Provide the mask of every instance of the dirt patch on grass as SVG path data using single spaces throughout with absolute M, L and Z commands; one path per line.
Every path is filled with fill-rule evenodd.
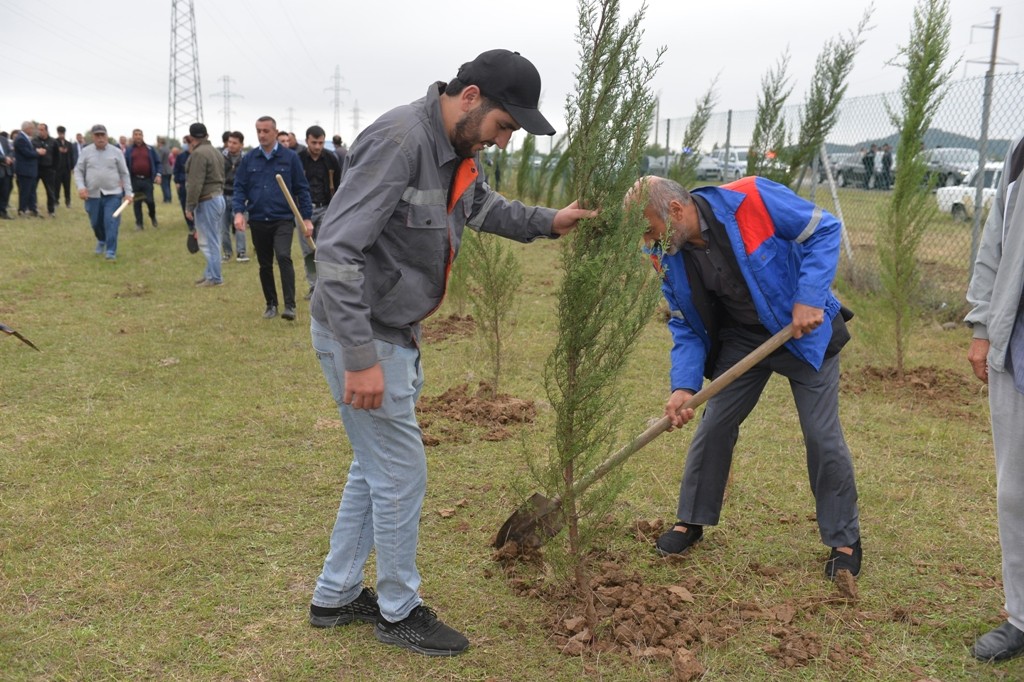
M 474 333 L 476 326 L 474 318 L 470 315 L 461 315 L 454 314 L 444 317 L 432 318 L 422 324 L 421 329 L 421 343 L 428 344 L 439 342 L 452 337 L 463 337 Z
M 841 611 L 856 604 L 856 588 L 839 584 L 830 595 L 817 595 L 803 599 L 767 598 L 754 601 L 736 601 L 721 594 L 717 586 L 705 584 L 702 577 L 681 575 L 674 584 L 650 584 L 628 566 L 629 557 L 605 552 L 591 557 L 589 586 L 594 596 L 596 619 L 588 622 L 582 598 L 563 585 L 553 586 L 543 580 L 543 557 L 536 548 L 526 548 L 521 555 L 508 543 L 493 555 L 503 567 L 512 590 L 518 594 L 542 599 L 551 605 L 551 617 L 543 624 L 550 631 L 550 641 L 565 655 L 583 657 L 617 655 L 640 661 L 657 661 L 671 668 L 670 680 L 686 681 L 699 679 L 705 672 L 699 656 L 702 649 L 727 647 L 741 632 L 745 636 L 758 629 L 775 640 L 762 648 L 766 656 L 780 669 L 794 669 L 814 663 L 841 671 L 855 659 L 863 662 L 867 655 L 861 647 L 824 642 L 822 636 L 805 625 L 811 615 L 827 605 Z M 659 530 L 657 520 L 641 520 L 634 523 L 631 531 L 640 543 L 649 544 Z M 774 574 L 752 564 L 750 570 L 752 579 L 771 584 Z M 674 563 L 684 559 L 673 557 L 659 561 Z
M 980 383 L 966 371 L 960 372 L 932 366 L 906 368 L 903 377 L 899 377 L 894 367 L 876 367 L 871 365 L 842 371 L 841 390 L 857 395 L 870 393 L 916 408 L 932 408 L 939 409 L 946 413 L 974 416 L 976 407 L 982 404 L 987 399 Z
M 532 423 L 536 417 L 536 406 L 533 400 L 525 400 L 501 393 L 496 394 L 488 382 L 481 382 L 472 392 L 468 384 L 464 383 L 450 388 L 439 396 L 422 398 L 419 402 L 418 408 L 424 444 L 430 446 L 442 443 L 463 442 L 462 429 L 452 428 L 452 423 L 466 424 L 486 428 L 482 440 L 501 441 L 512 437 L 513 431 L 509 428 L 517 424 Z

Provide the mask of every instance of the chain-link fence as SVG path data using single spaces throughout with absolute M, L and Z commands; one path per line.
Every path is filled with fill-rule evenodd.
M 844 99 L 836 125 L 825 143 L 834 185 L 828 183 L 823 162 L 818 169 L 807 169 L 796 191 L 842 218 L 845 227 L 841 273 L 867 289 L 878 285 L 877 239 L 893 180 L 900 170 L 894 165 L 899 135 L 889 111 L 899 107 L 898 92 Z M 976 188 L 962 183 L 974 183 L 982 140 L 985 76 L 952 82 L 924 138 L 924 151 L 932 181 L 939 186 L 934 195 L 940 211 L 922 241 L 918 259 L 922 275 L 922 304 L 951 310 L 951 316 L 962 308 L 971 266 L 973 229 Z M 991 189 L 1011 141 L 1024 132 L 1024 72 L 994 76 L 984 157 L 989 161 L 981 181 Z M 745 151 L 750 143 L 756 117 L 756 110 L 721 112 L 711 116 L 703 138 L 703 151 L 727 160 L 723 147 Z M 678 148 L 689 118 L 659 120 L 657 142 L 669 149 Z M 784 115 L 790 139 L 795 139 L 799 129 L 802 106 L 786 106 Z M 726 167 L 727 177 L 745 174 L 746 169 Z M 995 190 L 987 189 L 982 194 L 989 203 Z M 890 150 L 892 165 L 886 158 L 886 144 Z

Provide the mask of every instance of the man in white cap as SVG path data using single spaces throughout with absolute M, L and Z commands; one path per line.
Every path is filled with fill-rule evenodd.
M 423 383 L 419 345 L 420 322 L 440 305 L 465 226 L 524 242 L 567 234 L 581 218 L 596 215 L 573 204 L 558 211 L 509 201 L 486 186 L 473 160 L 479 151 L 492 145 L 505 148 L 513 132 L 521 128 L 538 135 L 554 135 L 554 130 L 537 108 L 542 82 L 534 65 L 516 52 L 493 49 L 462 65 L 453 81 L 431 83 L 424 98 L 389 111 L 363 131 L 348 153 L 345 175 L 321 225 L 316 260 L 318 279 L 311 305 L 313 343 L 354 452 L 324 567 L 314 590 L 308 619 L 314 627 L 329 627 L 359 621 L 375 622 L 376 639 L 426 655 L 447 656 L 462 653 L 470 644 L 462 634 L 441 622 L 419 597 L 420 578 L 416 565 L 419 519 L 426 486 L 426 459 L 414 407 Z M 362 584 L 364 565 L 372 548 L 376 548 L 377 593 Z

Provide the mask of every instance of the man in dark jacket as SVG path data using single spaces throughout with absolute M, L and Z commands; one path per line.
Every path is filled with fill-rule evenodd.
M 295 221 L 292 211 L 274 176 L 280 175 L 294 198 L 302 216 L 305 236 L 312 237 L 312 208 L 308 186 L 297 154 L 279 142 L 276 122 L 271 116 L 257 118 L 256 129 L 259 145 L 244 156 L 236 174 L 233 199 L 234 225 L 237 230 L 247 230 L 246 212 L 259 267 L 259 274 L 266 304 L 264 319 L 277 317 L 279 301 L 274 281 L 273 264 L 276 255 L 280 276 L 284 309 L 280 316 L 288 321 L 296 319 L 295 280 L 291 251 Z
M 154 185 L 161 183 L 162 171 L 159 155 L 153 147 L 145 143 L 143 131 L 139 129 L 134 129 L 132 135 L 132 142 L 125 151 L 126 164 L 132 179 L 132 187 L 135 197 L 143 199 L 134 201 L 135 226 L 137 230 L 143 230 L 142 203 L 146 204 L 153 228 L 158 228 L 154 195 Z
M 57 203 L 60 203 L 61 190 L 63 190 L 66 207 L 71 208 L 71 182 L 74 168 L 78 159 L 78 150 L 76 145 L 66 138 L 66 128 L 59 125 L 57 129 L 58 135 L 55 141 L 56 163 L 55 192 Z
M 7 135 L 6 131 L 0 133 L 0 219 L 8 220 L 13 218 L 8 214 L 8 207 L 10 195 L 12 191 L 13 177 L 14 152 Z
M 37 135 L 33 142 L 38 154 L 38 179 L 44 187 L 46 197 L 48 218 L 56 218 L 55 212 L 57 203 L 56 187 L 57 161 L 56 141 L 49 136 L 47 123 L 39 123 L 37 129 Z
M 15 168 L 19 197 L 18 215 L 26 217 L 38 217 L 36 188 L 38 183 L 39 171 L 39 158 L 44 151 L 37 150 L 33 143 L 36 127 L 32 121 L 26 121 L 22 123 L 21 132 L 14 136 L 13 145 L 15 157 Z

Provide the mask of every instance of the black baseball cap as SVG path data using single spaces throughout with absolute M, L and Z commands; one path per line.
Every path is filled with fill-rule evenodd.
M 207 127 L 202 123 L 197 123 L 191 124 L 189 131 L 191 136 L 197 138 L 204 138 L 208 137 Z
M 541 91 L 541 78 L 533 64 L 519 53 L 503 49 L 494 49 L 482 53 L 472 61 L 462 64 L 456 76 L 461 82 L 478 86 L 484 96 L 500 104 L 515 120 L 526 131 L 535 135 L 555 135 L 555 130 L 537 108 Z

